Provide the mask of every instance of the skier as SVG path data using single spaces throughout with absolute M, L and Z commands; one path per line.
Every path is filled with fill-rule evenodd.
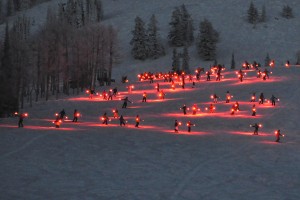
M 157 92 L 159 92 L 160 88 L 160 86 L 158 82 L 156 85 Z
M 240 69 L 239 73 L 238 71 L 238 76 L 240 80 L 241 83 L 243 80 L 244 74 L 242 70 Z
M 197 109 L 198 109 L 196 104 L 195 103 L 192 107 L 192 114 L 195 115 L 196 115 Z
M 113 94 L 116 98 L 117 92 L 117 88 L 116 86 L 113 90 Z
M 265 94 L 261 93 L 259 99 L 259 104 L 264 104 L 264 95 Z
M 19 129 L 21 127 L 25 127 L 23 125 L 23 121 L 26 116 L 26 113 L 21 113 L 20 115 L 19 113 L 19 118 L 18 125 Z
M 221 77 L 221 70 L 218 70 L 216 77 L 216 81 L 220 81 Z
M 214 113 L 215 108 L 212 103 L 211 105 L 210 103 L 209 109 L 210 113 Z
M 226 96 L 226 103 L 229 103 L 231 98 L 231 96 L 229 92 L 230 91 L 227 91 Z
M 236 100 L 235 107 L 235 111 L 240 111 L 239 104 Z
M 125 123 L 125 118 L 124 120 L 123 115 L 121 115 L 119 119 L 120 123 L 120 126 L 125 125 L 123 126 L 127 125 Z
M 59 128 L 62 121 L 60 120 L 62 119 L 56 118 L 55 122 L 54 120 L 55 128 Z
M 262 73 L 259 69 L 257 73 L 257 78 L 261 78 L 262 74 Z
M 280 129 L 279 129 L 275 132 L 276 140 L 275 142 L 279 142 L 280 140 L 280 136 L 284 137 L 285 136 L 280 133 Z
M 207 77 L 207 81 L 210 81 L 210 78 L 211 72 L 209 71 L 206 72 Z
M 145 91 L 143 94 L 142 102 L 146 102 L 147 97 L 147 93 Z
M 186 112 L 187 108 L 185 104 L 184 103 L 183 107 L 180 108 L 183 110 L 183 114 L 186 115 Z
M 163 90 L 161 90 L 159 94 L 160 99 L 164 99 L 165 98 L 165 94 Z
M 252 95 L 250 103 L 251 102 L 255 102 L 256 100 L 256 94 L 255 91 Z
M 174 128 L 175 133 L 178 133 L 179 127 L 179 122 L 176 120 L 175 119 Z
M 139 128 L 137 127 L 139 127 L 140 119 L 139 115 L 137 115 L 136 118 L 136 122 L 135 127 Z
M 122 107 L 123 108 L 127 108 L 127 106 L 128 102 L 132 103 L 128 98 L 128 97 L 123 98 L 125 99 L 120 99 L 124 101 Z
M 263 73 L 264 77 L 263 75 L 263 80 L 266 80 L 267 77 L 269 80 L 269 72 L 266 68 Z
M 218 102 L 218 98 L 219 98 L 214 92 L 213 98 L 213 102 L 216 103 Z
M 253 126 L 252 124 L 251 127 L 254 127 L 254 131 L 253 135 L 258 135 L 258 132 L 259 126 L 256 122 Z
M 103 116 L 102 117 L 102 122 L 103 120 L 102 124 L 104 124 L 108 125 L 108 121 L 109 119 L 106 112 L 105 112 Z
M 187 122 L 188 132 L 191 132 L 191 126 L 195 125 L 190 122 L 192 121 L 189 121 Z
M 114 109 L 116 110 L 113 110 L 113 116 L 114 118 L 118 118 L 119 114 L 118 116 L 118 109 Z
M 106 100 L 113 100 L 113 94 L 111 90 L 109 90 L 108 95 L 108 99 Z
M 78 120 L 79 115 L 80 115 L 78 111 L 77 110 L 76 108 L 74 111 L 73 118 L 72 122 L 77 122 Z
M 270 99 L 272 103 L 272 106 L 275 106 L 275 101 L 279 99 L 277 98 L 272 94 L 272 97 Z
M 60 117 L 58 117 L 62 120 L 66 114 L 64 109 L 59 113 L 60 115 Z
M 90 88 L 89 91 L 90 95 L 89 96 L 90 99 L 92 99 L 95 92 L 95 90 Z
M 102 94 L 103 100 L 107 100 L 107 94 L 106 90 L 103 90 Z
M 255 104 L 253 104 L 252 109 L 252 116 L 256 116 L 256 109 Z
M 231 115 L 234 115 L 235 111 L 235 104 L 233 104 L 231 110 Z

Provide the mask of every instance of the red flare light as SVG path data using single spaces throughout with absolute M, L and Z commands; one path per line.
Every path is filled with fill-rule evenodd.
M 77 113 L 76 116 L 79 117 L 80 115 L 80 113 Z
M 89 90 L 86 90 L 86 93 L 89 93 Z
M 262 126 L 262 124 L 259 124 L 260 129 Z
M 18 115 L 18 112 L 13 113 L 16 115 Z
M 24 113 L 24 116 L 27 117 L 28 117 L 28 113 Z
M 179 123 L 178 123 L 180 127 L 182 124 L 180 121 Z
M 56 113 L 55 112 L 55 116 L 58 116 L 60 114 Z

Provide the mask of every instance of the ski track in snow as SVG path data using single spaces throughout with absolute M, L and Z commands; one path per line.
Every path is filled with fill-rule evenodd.
M 18 148 L 12 151 L 6 153 L 2 155 L 0 155 L 0 159 L 3 159 L 8 157 L 16 153 L 20 152 L 20 151 L 25 149 L 35 142 L 36 141 L 44 137 L 45 137 L 51 133 L 47 133 L 49 134 L 38 135 L 40 136 L 35 137 L 28 141 L 24 144 Z

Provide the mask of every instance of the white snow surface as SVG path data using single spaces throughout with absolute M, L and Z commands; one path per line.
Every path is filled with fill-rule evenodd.
M 204 199 L 211 200 L 254 199 L 295 200 L 300 199 L 300 146 L 299 125 L 300 69 L 294 65 L 289 69 L 282 67 L 286 59 L 294 61 L 299 42 L 299 1 L 281 1 L 277 0 L 253 1 L 259 10 L 264 3 L 266 7 L 268 23 L 258 24 L 255 29 L 244 20 L 250 1 L 226 0 L 221 5 L 219 0 L 185 1 L 179 0 L 157 1 L 103 0 L 105 15 L 105 23 L 114 25 L 118 27 L 123 60 L 113 72 L 117 82 L 110 87 L 97 88 L 97 93 L 117 86 L 120 93 L 114 101 L 105 101 L 99 98 L 89 99 L 85 93 L 78 96 L 72 96 L 57 100 L 35 102 L 33 107 L 26 106 L 22 111 L 30 114 L 24 121 L 24 128 L 17 128 L 18 118 L 0 119 L 0 199 L 69 199 L 166 200 L 193 200 Z M 168 55 L 156 60 L 136 61 L 131 58 L 129 42 L 135 16 L 140 16 L 147 22 L 153 12 L 157 16 L 161 35 L 165 43 L 171 14 L 175 6 L 179 6 L 184 3 L 194 19 L 196 28 L 205 16 L 221 34 L 221 40 L 218 51 L 218 61 L 228 66 L 234 50 L 237 66 L 245 60 L 263 62 L 267 52 L 276 63 L 269 80 L 257 79 L 255 71 L 248 71 L 243 83 L 239 82 L 234 71 L 227 68 L 223 74 L 225 78 L 218 82 L 212 76 L 212 81 L 206 82 L 204 74 L 194 89 L 189 81 L 184 90 L 178 84 L 174 92 L 170 88 L 170 84 L 157 79 L 152 85 L 148 81 L 137 82 L 137 73 L 148 71 L 161 71 L 165 72 L 170 70 L 172 48 L 167 49 Z M 256 102 L 257 116 L 252 118 L 250 98 L 254 91 L 258 97 L 262 91 L 268 100 L 273 93 L 280 100 L 274 108 L 268 103 L 260 105 Z M 82 114 L 77 124 L 67 120 L 58 129 L 53 126 L 54 114 L 64 108 L 71 119 L 75 108 Z M 279 17 L 278 14 L 284 4 L 289 4 L 294 10 L 296 18 L 288 20 Z M 197 66 L 208 67 L 211 62 L 204 62 L 197 58 L 194 45 L 190 50 L 192 71 Z M 184 116 L 179 108 L 185 103 L 190 108 L 195 102 L 202 110 L 195 116 L 188 111 L 188 115 Z M 112 111 L 116 107 L 128 122 L 127 127 L 120 127 L 117 119 L 112 119 Z M 216 113 L 208 113 L 205 109 L 211 102 L 210 96 L 214 93 L 221 97 L 216 105 Z M 158 81 L 166 94 L 166 100 L 159 100 L 154 88 Z M 232 116 L 229 111 L 234 101 L 239 101 L 241 111 Z M 252 135 L 254 129 L 248 125 L 258 122 L 263 125 L 258 136 Z M 134 102 L 125 109 L 121 108 L 122 102 L 118 99 L 126 96 Z M 274 131 L 278 129 L 286 136 L 279 143 L 275 143 Z M 111 119 L 108 126 L 102 124 L 99 118 L 106 111 Z M 178 133 L 174 133 L 173 126 L 175 118 L 183 123 Z M 232 103 L 224 104 L 225 94 L 228 89 L 233 96 Z M 138 113 L 143 121 L 138 129 L 134 127 L 135 117 Z M 121 75 L 128 75 L 130 82 L 126 84 L 118 83 Z M 196 124 L 188 134 L 185 123 L 189 120 Z M 143 91 L 148 93 L 148 103 L 141 103 Z M 126 87 L 131 84 L 135 86 L 133 93 L 128 94 Z M 46 3 L 38 7 L 42 9 L 47 9 Z M 31 13 L 45 13 L 34 9 Z

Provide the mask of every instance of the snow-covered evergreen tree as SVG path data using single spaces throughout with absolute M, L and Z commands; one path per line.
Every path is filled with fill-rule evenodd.
M 256 24 L 258 21 L 259 17 L 257 9 L 254 5 L 253 2 L 251 2 L 248 10 L 248 22 L 252 24 Z
M 188 48 L 186 45 L 183 50 L 182 59 L 182 70 L 188 74 L 190 73 L 189 64 L 190 57 L 189 56 Z
M 219 40 L 219 36 L 218 32 L 214 29 L 211 23 L 206 19 L 204 19 L 204 20 L 200 22 L 199 29 L 199 34 L 197 38 L 197 47 L 198 55 L 205 60 L 214 60 L 216 57 L 216 52 L 217 48 L 216 44 Z
M 193 21 L 184 4 L 180 7 L 181 8 L 176 7 L 172 14 L 171 22 L 169 23 L 170 25 L 170 31 L 168 36 L 170 44 L 176 46 L 181 47 L 179 46 L 189 45 L 193 42 L 194 38 L 193 33 L 194 29 L 193 25 Z
M 171 27 L 170 26 L 170 30 L 168 36 L 170 44 L 176 46 L 181 46 L 185 43 L 181 40 L 183 40 L 183 37 L 181 21 L 182 19 L 180 10 L 177 6 L 174 11 L 172 13 L 171 22 L 169 23 Z
M 190 45 L 194 40 L 194 36 L 193 34 L 194 30 L 193 21 L 184 4 L 181 7 L 181 13 L 182 18 L 181 23 L 181 29 L 183 37 L 183 39 L 182 40 L 186 43 L 184 44 Z
M 269 53 L 267 53 L 265 60 L 265 67 L 270 66 L 271 59 L 270 58 Z
M 235 62 L 234 53 L 232 53 L 231 64 L 231 69 L 235 69 Z
M 293 12 L 292 8 L 288 5 L 285 5 L 282 9 L 281 16 L 287 19 L 294 18 Z
M 177 54 L 177 49 L 175 48 L 173 49 L 172 64 L 172 71 L 176 72 L 177 71 L 179 70 L 180 63 L 180 59 L 178 53 Z
M 144 26 L 145 26 L 144 23 L 140 17 L 136 17 L 135 20 L 135 27 L 133 31 L 132 30 L 133 37 L 130 43 L 133 46 L 131 52 L 132 55 L 135 59 L 144 60 L 146 59 L 148 55 L 146 43 L 147 42 L 146 40 L 147 38 Z
M 265 22 L 266 20 L 266 9 L 264 4 L 262 7 L 262 9 L 261 14 L 259 20 L 261 22 Z
M 156 59 L 161 56 L 165 55 L 165 51 L 163 46 L 160 41 L 157 30 L 157 21 L 155 15 L 152 15 L 148 26 L 147 35 L 147 42 L 148 56 L 152 58 Z

